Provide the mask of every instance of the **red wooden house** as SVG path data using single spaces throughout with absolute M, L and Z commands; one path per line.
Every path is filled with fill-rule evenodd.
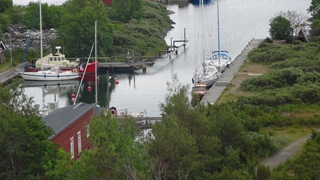
M 58 144 L 60 148 L 63 148 L 66 152 L 70 152 L 71 158 L 75 159 L 79 159 L 79 153 L 85 149 L 89 149 L 91 147 L 90 140 L 90 129 L 89 124 L 91 117 L 92 117 L 100 112 L 100 107 L 97 106 L 96 103 L 90 104 L 82 103 L 72 105 L 62 108 L 56 110 L 51 113 L 43 118 L 45 124 L 53 129 L 54 133 L 50 138 L 54 143 Z
M 112 0 L 103 0 L 101 1 L 105 4 L 112 4 Z

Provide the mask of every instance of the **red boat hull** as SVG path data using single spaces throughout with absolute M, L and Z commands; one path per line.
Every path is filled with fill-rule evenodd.
M 98 68 L 98 61 L 93 61 L 95 62 L 91 62 L 87 64 L 80 64 L 78 68 L 78 74 L 83 74 L 85 70 L 85 74 L 94 73 L 95 73 L 95 69 L 97 65 Z
M 91 74 L 93 73 L 84 75 L 82 74 L 83 75 L 78 75 L 78 80 L 81 81 L 83 77 L 83 81 L 89 82 L 91 84 L 95 84 L 96 77 L 95 74 Z

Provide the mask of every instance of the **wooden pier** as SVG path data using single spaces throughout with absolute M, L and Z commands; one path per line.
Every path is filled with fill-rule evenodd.
M 156 122 L 160 122 L 162 121 L 162 117 L 136 117 L 137 122 L 141 122 L 142 123 L 137 123 L 137 125 L 136 126 L 141 129 L 150 129 L 152 124 L 155 124 Z
M 11 82 L 13 79 L 18 78 L 20 77 L 19 72 L 24 70 L 24 66 L 22 65 L 19 66 L 15 68 L 0 74 L 0 84 L 2 84 L 2 86 L 3 86 Z

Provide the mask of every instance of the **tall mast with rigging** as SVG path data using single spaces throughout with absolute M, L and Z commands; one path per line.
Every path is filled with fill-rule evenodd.
M 39 12 L 40 22 L 40 53 L 41 57 L 40 55 L 41 59 L 41 70 L 43 70 L 42 63 L 43 65 L 43 51 L 42 36 L 42 17 L 41 4 L 41 0 L 39 0 L 39 10 L 40 14 Z
M 95 91 L 95 98 L 97 105 L 98 103 L 98 97 L 97 82 L 97 77 L 98 79 L 97 74 L 97 63 L 95 63 L 95 86 L 96 84 Z M 99 61 L 97 59 L 97 21 L 95 21 L 95 61 Z

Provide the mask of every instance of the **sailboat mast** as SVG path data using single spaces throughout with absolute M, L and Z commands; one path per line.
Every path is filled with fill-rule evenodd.
M 221 66 L 220 57 L 220 52 L 221 54 L 220 49 L 220 29 L 219 14 L 219 0 L 217 0 L 217 16 L 218 20 L 217 18 L 218 24 L 218 56 L 219 60 L 218 58 L 219 62 L 220 67 Z
M 95 86 L 96 84 L 95 91 L 95 98 L 97 105 L 98 103 L 98 97 L 97 82 L 97 63 L 95 62 Z M 95 21 L 95 60 L 96 62 L 97 60 L 97 21 Z
M 40 49 L 41 53 L 40 51 L 41 57 L 41 71 L 43 69 L 42 64 L 44 63 L 42 62 L 43 56 L 43 52 L 42 37 L 42 19 L 41 4 L 41 0 L 39 0 L 39 10 L 40 14 L 39 12 L 40 20 Z

